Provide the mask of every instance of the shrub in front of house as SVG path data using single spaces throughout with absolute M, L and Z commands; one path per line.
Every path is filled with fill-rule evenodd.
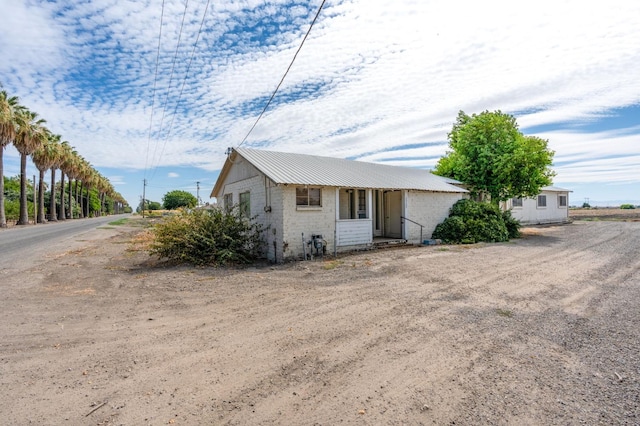
M 149 252 L 163 259 L 179 263 L 188 263 L 196 265 L 222 265 L 232 263 L 249 263 L 261 256 L 263 248 L 262 226 L 243 216 L 237 207 L 229 211 L 217 208 L 212 209 L 198 209 L 182 212 L 168 218 L 153 228 L 154 239 Z
M 452 206 L 449 217 L 443 222 L 437 225 L 432 238 L 442 240 L 446 243 L 461 244 L 467 244 L 481 242 L 500 242 L 519 237 L 520 223 L 512 217 L 510 211 L 502 212 L 497 205 L 484 202 L 479 202 L 467 199 L 462 199 Z

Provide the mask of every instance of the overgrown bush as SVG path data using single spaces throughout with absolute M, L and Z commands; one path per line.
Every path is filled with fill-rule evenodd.
M 218 209 L 184 211 L 167 219 L 154 227 L 153 232 L 155 239 L 150 248 L 150 253 L 169 260 L 181 263 L 190 263 L 196 265 L 223 265 L 229 263 L 249 263 L 260 256 L 263 248 L 262 226 L 242 216 L 238 208 L 229 211 Z
M 511 238 L 516 238 L 520 236 L 519 229 L 521 224 L 512 217 L 510 211 L 502 212 L 497 205 L 484 202 L 479 202 L 467 199 L 462 199 L 452 206 L 449 217 L 443 222 L 437 225 L 432 237 L 436 239 L 440 239 L 447 243 L 456 243 L 497 242 L 507 241 Z
M 632 204 L 621 204 L 620 207 L 620 209 L 635 209 L 635 206 Z
M 505 223 L 507 230 L 509 239 L 514 238 L 520 238 L 520 230 L 521 226 L 520 222 L 516 219 L 512 217 L 510 209 L 506 211 L 502 212 L 503 219 Z

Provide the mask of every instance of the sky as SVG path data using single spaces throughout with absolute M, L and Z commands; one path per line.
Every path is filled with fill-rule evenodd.
M 194 0 L 0 0 L 3 22 L 0 34 L 0 85 L 47 121 L 47 127 L 67 141 L 135 207 L 145 191 L 146 198 L 158 202 L 169 190 L 187 190 L 206 203 L 230 147 L 245 147 L 329 156 L 394 165 L 432 169 L 448 148 L 447 136 L 460 110 L 468 114 L 497 110 L 514 115 L 523 133 L 547 139 L 554 154 L 555 185 L 572 190 L 570 205 L 640 204 L 640 1 L 597 2 L 546 0 L 533 2 L 493 1 L 328 0 L 266 113 L 249 132 L 289 66 L 322 1 Z M 18 153 L 9 145 L 4 156 L 5 176 L 19 175 Z M 37 173 L 30 164 L 29 176 Z

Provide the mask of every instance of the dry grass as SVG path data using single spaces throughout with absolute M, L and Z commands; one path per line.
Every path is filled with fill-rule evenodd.
M 129 242 L 130 245 L 127 249 L 128 252 L 133 252 L 148 251 L 151 245 L 154 241 L 154 234 L 149 230 L 145 230 L 134 235 Z
M 608 208 L 593 208 L 587 209 L 580 208 L 576 209 L 569 209 L 569 217 L 574 220 L 582 220 L 595 221 L 599 220 L 614 221 L 640 221 L 640 209 L 630 209 Z

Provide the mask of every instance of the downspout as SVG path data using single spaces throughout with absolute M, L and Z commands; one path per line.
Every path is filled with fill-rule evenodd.
M 271 216 L 268 214 L 271 212 L 270 197 L 270 187 L 268 184 L 268 178 L 265 174 L 264 178 L 265 200 L 265 204 L 263 210 L 265 214 L 265 222 L 267 226 L 267 229 L 270 229 L 272 224 Z M 273 262 L 274 264 L 277 263 L 277 239 L 276 234 L 277 230 L 273 229 L 272 233 L 273 255 L 274 253 Z M 267 230 L 267 236 L 269 233 Z M 269 239 L 269 237 L 266 238 Z

